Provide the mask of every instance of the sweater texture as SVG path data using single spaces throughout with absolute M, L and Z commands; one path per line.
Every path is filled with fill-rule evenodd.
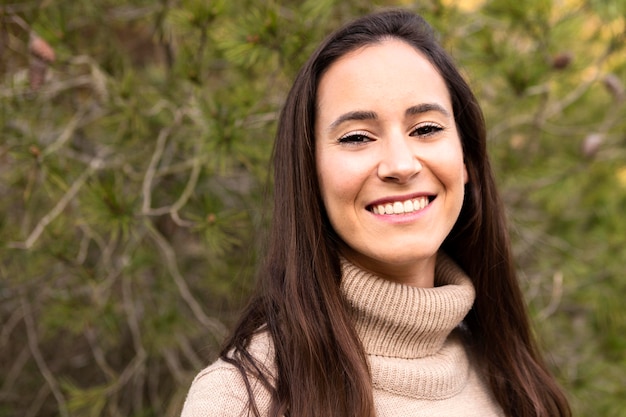
M 493 397 L 467 345 L 467 335 L 462 329 L 462 321 L 473 304 L 475 293 L 471 281 L 453 261 L 443 254 L 439 254 L 435 274 L 435 288 L 418 288 L 385 280 L 369 273 L 342 259 L 342 277 L 341 290 L 349 306 L 354 325 L 367 355 L 372 379 L 374 401 L 378 417 L 486 417 L 505 416 Z M 192 384 L 183 408 L 182 417 L 220 416 L 229 417 L 248 415 L 248 393 L 239 371 L 224 361 L 218 360 L 198 374 Z M 273 347 L 268 333 L 262 333 L 252 340 L 250 352 L 271 371 L 273 367 Z M 269 406 L 270 396 L 266 389 L 252 381 L 257 405 L 263 416 Z

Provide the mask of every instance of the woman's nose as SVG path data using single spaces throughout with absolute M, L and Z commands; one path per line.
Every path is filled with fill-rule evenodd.
M 381 150 L 380 161 L 378 167 L 378 175 L 381 180 L 402 183 L 406 182 L 422 170 L 422 165 L 415 153 L 415 151 L 409 142 L 412 138 L 408 138 L 398 135 L 386 142 Z

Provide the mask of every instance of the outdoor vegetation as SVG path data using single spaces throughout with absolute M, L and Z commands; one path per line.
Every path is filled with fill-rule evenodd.
M 554 371 L 568 393 L 576 416 L 625 417 L 626 407 L 626 0 L 421 0 L 417 1 L 311 0 L 1 0 L 0 11 L 0 416 L 178 416 L 193 375 L 215 358 L 221 342 L 254 283 L 255 264 L 264 250 L 263 236 L 271 211 L 266 195 L 271 191 L 269 160 L 277 116 L 295 72 L 320 40 L 339 24 L 365 12 L 398 5 L 421 13 L 430 21 L 476 91 L 487 117 L 491 156 L 506 203 L 518 266 L 538 337 Z

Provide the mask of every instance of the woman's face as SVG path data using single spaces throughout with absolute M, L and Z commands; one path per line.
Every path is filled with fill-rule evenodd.
M 357 265 L 387 279 L 418 286 L 432 286 L 437 251 L 457 220 L 464 199 L 464 187 L 468 177 L 448 91 L 443 79 L 429 61 L 413 47 L 402 41 L 393 39 L 361 48 L 344 56 L 331 65 L 320 81 L 317 99 L 318 108 L 315 129 L 317 173 L 326 210 L 333 227 L 343 242 L 341 254 Z

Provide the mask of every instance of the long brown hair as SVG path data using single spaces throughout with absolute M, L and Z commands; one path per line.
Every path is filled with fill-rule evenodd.
M 476 289 L 476 301 L 465 321 L 495 397 L 507 415 L 514 417 L 550 417 L 571 415 L 567 400 L 545 366 L 531 333 L 527 311 L 514 269 L 505 219 L 486 151 L 486 131 L 482 112 L 472 92 L 449 56 L 437 42 L 431 27 L 420 17 L 407 11 L 393 10 L 365 16 L 347 25 L 328 37 L 310 57 L 298 74 L 281 113 L 273 155 L 274 183 L 273 219 L 266 258 L 260 268 L 258 288 L 221 354 L 222 359 L 234 364 L 241 372 L 248 389 L 251 414 L 259 415 L 252 389 L 252 379 L 260 381 L 272 394 L 269 416 L 319 417 L 371 417 L 375 416 L 371 382 L 365 354 L 347 313 L 339 288 L 341 278 L 337 246 L 338 239 L 329 222 L 320 196 L 315 164 L 314 128 L 317 89 L 320 78 L 332 63 L 350 51 L 389 38 L 401 39 L 423 53 L 437 69 L 447 84 L 470 178 L 460 216 L 442 248 L 469 274 Z M 248 351 L 252 337 L 262 331 L 268 333 L 275 347 L 275 371 L 273 377 Z

